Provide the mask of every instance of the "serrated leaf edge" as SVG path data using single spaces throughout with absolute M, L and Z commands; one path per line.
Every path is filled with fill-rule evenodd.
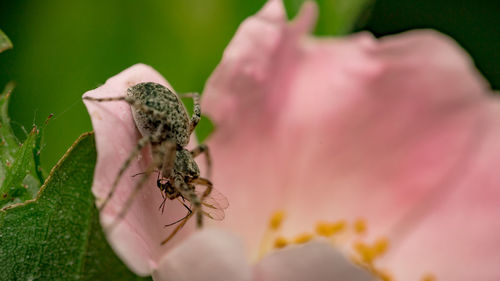
M 38 200 L 45 189 L 48 182 L 52 179 L 53 175 L 57 169 L 61 166 L 64 161 L 73 150 L 80 141 L 86 137 L 94 134 L 93 130 L 92 132 L 88 132 L 84 133 L 78 137 L 75 141 L 58 161 L 54 167 L 51 170 L 45 181 L 39 190 L 36 197 L 32 199 L 27 200 L 23 202 L 10 205 L 0 209 L 0 212 L 4 212 L 7 210 L 26 205 L 37 201 Z

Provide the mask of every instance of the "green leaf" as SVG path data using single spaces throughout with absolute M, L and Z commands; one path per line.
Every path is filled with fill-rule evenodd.
M 344 35 L 353 31 L 360 23 L 369 11 L 375 0 L 316 0 L 319 7 L 319 17 L 315 33 L 321 35 Z M 285 6 L 289 17 L 292 18 L 296 15 L 305 0 L 284 0 Z
M 36 127 L 34 127 L 23 144 L 18 150 L 14 156 L 14 161 L 7 164 L 5 177 L 0 188 L 0 206 L 21 202 L 34 198 L 40 187 L 40 180 L 37 176 L 34 158 L 34 151 L 36 148 L 36 144 L 38 137 Z
M 24 143 L 20 145 L 11 128 L 8 113 L 8 100 L 14 87 L 13 83 L 9 83 L 0 97 L 0 156 L 2 160 L 0 164 L 0 207 L 2 207 L 32 199 L 37 193 L 43 181 L 43 178 L 40 170 L 39 159 L 41 135 L 41 131 L 34 126 L 28 135 Z
M 10 125 L 10 119 L 8 115 L 8 101 L 11 94 L 14 88 L 14 83 L 10 82 L 5 86 L 4 90 L 0 96 L 0 152 L 1 159 L 13 161 L 13 156 L 17 150 L 19 143 L 17 139 L 14 134 Z
M 0 53 L 4 51 L 13 47 L 13 46 L 10 40 L 0 28 Z
M 43 186 L 35 199 L 7 207 L 0 212 L 0 263 L 2 267 L 0 274 L 0 280 L 137 280 L 141 279 L 127 269 L 125 265 L 118 259 L 107 243 L 98 220 L 98 212 L 95 207 L 91 187 L 96 158 L 96 153 L 94 140 L 92 132 L 81 136 L 66 153 L 52 170 Z

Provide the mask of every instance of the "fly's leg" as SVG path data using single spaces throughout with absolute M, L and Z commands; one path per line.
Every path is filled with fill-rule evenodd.
M 181 220 L 179 224 L 168 237 L 161 242 L 161 246 L 165 244 L 172 239 L 175 235 L 187 222 L 193 214 L 196 214 L 197 222 L 197 227 L 201 229 L 202 223 L 202 217 L 201 202 L 200 200 L 194 191 L 194 186 L 189 185 L 183 181 L 182 177 L 176 177 L 174 181 L 174 187 L 181 193 L 183 197 L 188 198 L 188 202 L 189 200 L 194 208 L 190 209 L 183 203 L 184 206 L 190 211 L 186 217 Z
M 191 215 L 192 211 L 186 204 L 177 198 L 182 205 L 188 210 L 188 214 L 184 217 L 172 223 L 166 225 L 163 227 L 168 227 L 176 224 L 184 220 L 189 216 Z
M 201 154 L 205 154 L 205 158 L 207 169 L 207 173 L 206 177 L 210 179 L 211 178 L 212 168 L 212 161 L 208 146 L 204 144 L 202 144 L 200 145 L 191 151 L 191 155 L 194 157 L 192 158 L 196 157 Z
M 192 98 L 193 100 L 193 114 L 191 118 L 190 135 L 191 135 L 201 118 L 201 114 L 200 95 L 197 93 L 189 93 L 179 96 L 182 98 Z
M 164 213 L 164 209 L 166 205 L 166 202 L 167 198 L 162 192 L 162 200 L 163 198 L 162 202 L 159 207 L 158 210 L 161 210 L 162 215 Z
M 180 223 L 168 237 L 161 242 L 161 245 L 163 245 L 165 244 L 172 239 L 179 230 L 186 224 L 189 219 L 193 214 L 193 212 L 190 212 Z
M 202 202 L 196 193 L 194 185 L 186 183 L 182 177 L 178 176 L 174 180 L 174 188 L 176 188 L 182 196 L 188 200 L 191 204 L 193 213 L 196 215 L 196 223 L 198 228 L 201 228 L 203 224 L 203 219 L 201 210 Z

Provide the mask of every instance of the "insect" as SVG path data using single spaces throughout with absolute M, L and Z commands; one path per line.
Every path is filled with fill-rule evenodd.
M 193 158 L 204 153 L 207 163 L 207 176 L 210 177 L 211 169 L 211 160 L 208 147 L 202 144 L 189 152 L 186 147 L 195 128 L 201 117 L 201 108 L 198 94 L 186 94 L 181 97 L 193 98 L 193 114 L 190 118 L 178 95 L 162 85 L 152 82 L 144 82 L 128 88 L 125 96 L 102 98 L 97 98 L 85 96 L 84 99 L 98 102 L 119 101 L 124 101 L 130 104 L 134 121 L 142 137 L 121 167 L 114 181 L 108 194 L 99 209 L 104 209 L 116 190 L 120 179 L 133 160 L 146 145 L 151 145 L 152 162 L 141 175 L 128 199 L 110 227 L 111 228 L 125 216 L 133 200 L 152 173 L 158 170 L 157 186 L 160 190 L 164 199 L 159 208 L 163 210 L 166 199 L 178 200 L 188 209 L 188 215 L 180 220 L 167 226 L 180 222 L 170 236 L 163 240 L 161 244 L 168 242 L 184 225 L 194 213 L 197 227 L 203 227 L 203 215 L 216 220 L 222 220 L 224 216 L 224 209 L 228 207 L 227 199 L 220 192 L 214 191 L 212 183 L 206 178 L 201 177 L 199 167 Z M 189 202 L 191 207 L 184 204 L 185 199 Z M 198 186 L 206 187 L 200 190 Z

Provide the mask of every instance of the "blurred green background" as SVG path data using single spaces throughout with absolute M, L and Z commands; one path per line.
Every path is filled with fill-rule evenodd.
M 31 128 L 33 123 L 42 124 L 50 113 L 56 114 L 46 129 L 45 144 L 42 154 L 42 164 L 48 171 L 81 133 L 91 130 L 90 122 L 80 96 L 86 91 L 97 87 L 110 77 L 137 62 L 142 62 L 151 65 L 166 77 L 178 92 L 201 91 L 206 80 L 219 61 L 223 51 L 241 22 L 261 8 L 265 0 L 238 1 L 234 0 L 199 0 L 143 1 L 119 0 L 101 1 L 94 0 L 4 1 L 0 3 L 0 27 L 11 39 L 15 48 L 0 55 L 0 88 L 9 81 L 15 81 L 17 86 L 11 98 L 10 111 L 18 136 L 23 139 L 22 127 Z M 369 30 L 378 36 L 395 33 L 414 28 L 435 28 L 455 38 L 474 58 L 478 67 L 495 89 L 500 89 L 500 52 L 500 35 L 497 29 L 500 25 L 500 5 L 498 1 L 381 0 L 371 4 L 362 14 L 356 25 L 356 30 Z M 337 20 L 359 14 L 346 8 L 362 9 L 364 0 L 316 0 L 320 6 L 320 19 L 316 33 L 322 35 L 345 33 L 350 28 L 338 25 Z M 289 16 L 294 16 L 302 0 L 285 0 Z

